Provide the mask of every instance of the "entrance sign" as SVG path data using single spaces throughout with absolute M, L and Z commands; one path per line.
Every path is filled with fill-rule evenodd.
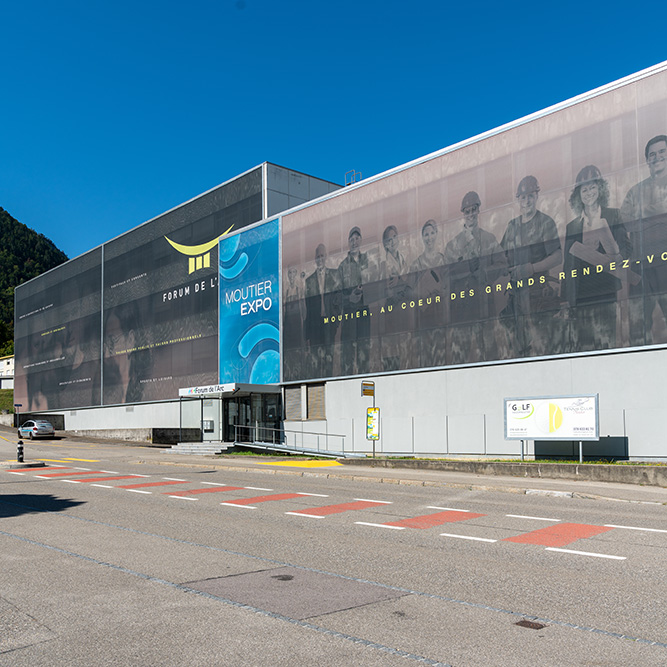
M 380 408 L 367 408 L 366 431 L 366 440 L 379 440 L 379 426 Z
M 214 394 L 221 394 L 234 392 L 237 386 L 235 383 L 230 383 L 226 384 L 222 384 L 203 386 L 184 388 L 179 388 L 179 397 L 202 396 Z
M 530 398 L 504 398 L 505 440 L 599 440 L 599 417 L 598 394 L 593 395 L 561 396 Z

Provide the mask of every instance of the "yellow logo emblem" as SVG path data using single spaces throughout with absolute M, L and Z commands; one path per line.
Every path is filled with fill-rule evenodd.
M 173 241 L 166 236 L 164 237 L 171 246 L 180 253 L 189 257 L 188 266 L 188 273 L 190 274 L 200 269 L 210 267 L 210 250 L 217 244 L 219 240 L 231 231 L 233 227 L 233 225 L 219 236 L 209 242 L 202 244 L 193 246 L 189 246 L 177 243 Z

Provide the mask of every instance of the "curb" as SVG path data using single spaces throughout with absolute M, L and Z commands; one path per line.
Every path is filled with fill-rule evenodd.
M 623 499 L 573 491 L 561 491 L 541 489 L 528 489 L 519 487 L 473 484 L 427 480 L 373 477 L 358 475 L 343 475 L 335 473 L 299 471 L 265 468 L 254 468 L 215 464 L 191 463 L 167 461 L 155 461 L 137 460 L 135 464 L 151 464 L 206 468 L 214 468 L 218 470 L 226 470 L 244 473 L 253 473 L 346 480 L 357 482 L 366 482 L 392 484 L 410 486 L 443 487 L 473 491 L 479 491 L 509 493 L 523 495 L 536 495 L 553 497 L 622 502 L 638 504 L 663 505 L 667 504 L 656 501 L 646 501 Z

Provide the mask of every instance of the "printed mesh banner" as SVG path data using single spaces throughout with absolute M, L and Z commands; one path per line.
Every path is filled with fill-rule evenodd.
M 218 323 L 218 241 L 222 236 L 262 219 L 262 186 L 261 169 L 256 169 L 136 228 L 16 289 L 16 401 L 24 404 L 23 411 L 120 404 L 177 398 L 179 388 L 217 383 Z
M 553 356 L 667 343 L 667 73 L 660 72 L 452 150 L 283 216 L 283 317 L 284 381 L 292 381 Z
M 275 220 L 221 240 L 219 246 L 220 322 L 220 359 L 219 383 L 232 382 L 258 384 L 278 383 L 280 379 L 279 332 L 280 305 L 279 276 L 279 221 Z

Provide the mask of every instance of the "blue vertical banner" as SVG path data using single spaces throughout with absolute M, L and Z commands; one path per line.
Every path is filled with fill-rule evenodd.
M 219 243 L 219 283 L 220 293 L 219 328 L 220 353 L 219 358 L 219 383 L 234 383 L 271 384 L 280 382 L 279 327 L 280 297 L 279 288 L 279 220 L 275 220 L 223 239 Z

